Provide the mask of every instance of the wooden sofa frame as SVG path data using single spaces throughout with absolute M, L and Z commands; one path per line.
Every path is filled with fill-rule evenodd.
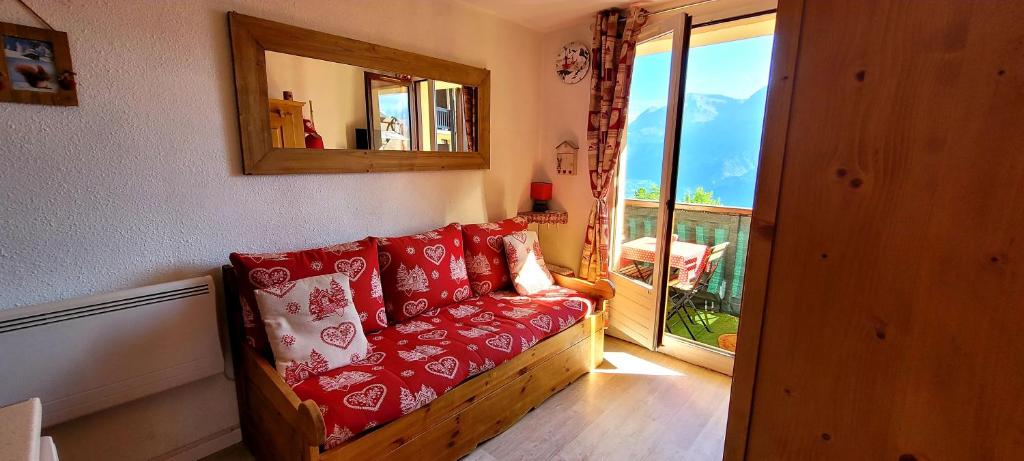
M 602 363 L 606 306 L 614 294 L 614 285 L 606 278 L 593 283 L 552 273 L 558 285 L 589 295 L 599 300 L 594 313 L 571 327 L 543 341 L 507 362 L 468 380 L 421 408 L 381 427 L 358 435 L 340 445 L 324 451 L 320 447 L 325 441 L 325 427 L 319 407 L 311 400 L 302 401 L 284 381 L 268 360 L 246 344 L 233 266 L 227 265 L 223 268 L 228 323 L 243 440 L 257 459 L 281 461 L 400 459 L 456 459 L 470 452 L 481 443 L 501 433 L 542 402 Z

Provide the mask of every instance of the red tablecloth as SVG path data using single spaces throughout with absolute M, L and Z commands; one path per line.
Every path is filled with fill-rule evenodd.
M 678 280 L 683 281 L 692 280 L 696 275 L 696 270 L 708 248 L 706 245 L 677 241 L 673 241 L 670 250 L 670 267 L 679 269 Z M 656 238 L 651 237 L 644 237 L 622 244 L 620 257 L 624 260 L 628 260 L 651 263 L 655 261 Z

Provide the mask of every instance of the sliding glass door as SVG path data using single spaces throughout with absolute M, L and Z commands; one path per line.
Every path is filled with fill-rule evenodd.
M 656 326 L 651 343 L 658 350 L 730 375 L 742 300 L 742 284 L 759 152 L 774 27 L 774 14 L 762 14 L 692 26 L 684 23 L 683 40 L 645 42 L 639 46 L 633 76 L 626 149 L 617 208 L 618 224 L 617 276 L 630 280 L 618 283 L 646 286 L 650 293 L 642 300 L 649 310 L 635 310 L 637 316 Z M 641 330 L 639 319 L 625 326 Z
M 671 195 L 660 186 L 672 175 L 669 166 L 675 159 L 679 114 L 681 107 L 681 81 L 691 19 L 687 14 L 678 14 L 654 16 L 645 26 L 638 40 L 628 112 L 626 144 L 620 164 L 615 211 L 615 225 L 611 276 L 617 288 L 609 323 L 611 333 L 653 349 L 658 346 L 660 338 L 658 319 L 660 312 L 657 306 L 663 304 L 666 294 L 657 288 L 664 285 L 664 245 L 668 238 L 666 222 L 670 219 Z

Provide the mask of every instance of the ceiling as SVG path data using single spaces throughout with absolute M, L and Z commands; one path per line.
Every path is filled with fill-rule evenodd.
M 545 32 L 567 25 L 579 22 L 591 17 L 597 12 L 605 8 L 627 6 L 630 2 L 626 0 L 458 0 L 462 3 L 493 14 L 538 31 Z
M 631 4 L 642 6 L 652 11 L 675 9 L 685 5 L 688 13 L 694 16 L 695 20 L 706 21 L 776 8 L 776 0 L 589 0 L 454 0 L 476 9 L 490 13 L 540 32 L 548 32 L 567 26 L 593 20 L 595 13 L 606 8 L 617 7 L 625 7 Z

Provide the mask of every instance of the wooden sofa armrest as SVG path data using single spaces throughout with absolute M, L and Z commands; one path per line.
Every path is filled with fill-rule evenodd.
M 287 384 L 266 358 L 245 343 L 241 308 L 233 267 L 226 264 L 223 268 L 223 278 L 227 321 L 234 364 L 236 385 L 238 389 L 239 409 L 243 422 L 243 434 L 249 437 L 259 437 L 266 433 L 285 434 L 296 433 L 300 439 L 301 447 L 291 445 L 285 437 L 279 437 L 274 440 L 246 440 L 276 450 L 263 454 L 276 453 L 303 453 L 299 459 L 316 459 L 320 447 L 326 440 L 325 425 L 319 408 L 313 400 L 302 401 Z M 259 428 L 254 426 L 279 424 L 287 428 L 274 429 L 270 427 Z
M 555 273 L 551 273 L 557 285 L 577 291 L 584 294 L 599 298 L 603 301 L 609 301 L 614 297 L 615 291 L 615 287 L 612 281 L 606 278 L 599 279 L 595 283 L 581 279 Z
M 276 412 L 286 417 L 291 416 L 290 421 L 297 432 L 303 436 L 311 445 L 319 446 L 325 442 L 325 430 L 323 418 L 319 408 L 313 400 L 302 401 L 288 385 L 284 382 L 279 373 L 251 348 L 243 346 L 242 358 L 245 362 L 248 378 L 261 394 L 265 396 Z

